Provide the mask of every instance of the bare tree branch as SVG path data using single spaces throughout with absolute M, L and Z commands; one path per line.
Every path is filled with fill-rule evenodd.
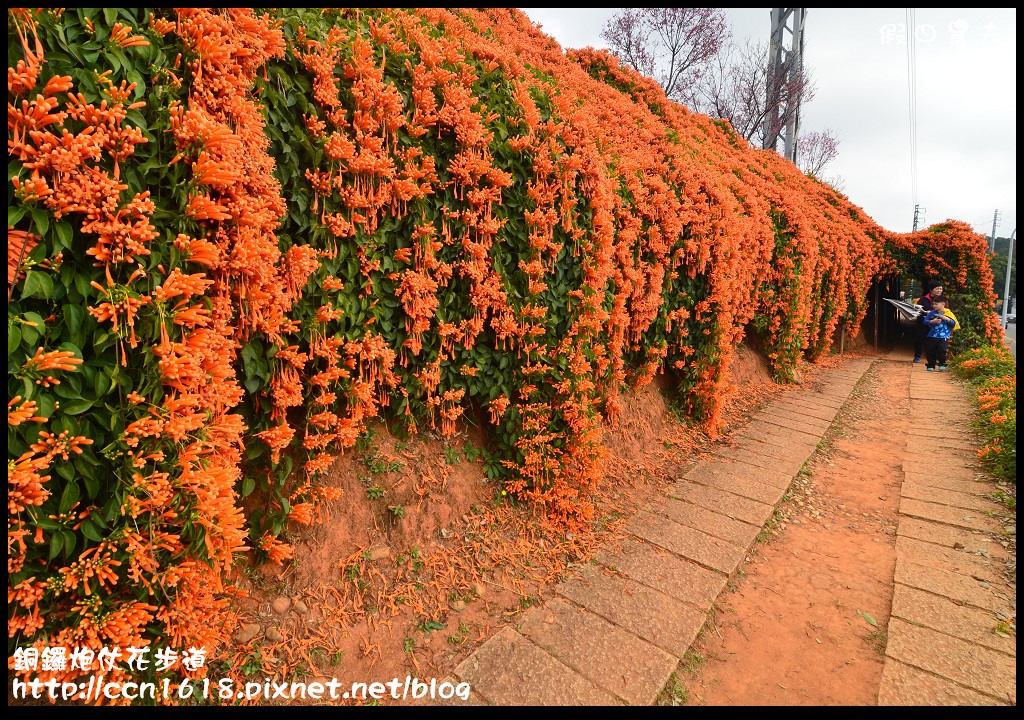
M 642 74 L 658 81 L 670 99 L 691 105 L 694 90 L 705 66 L 714 59 L 730 35 L 723 10 L 715 8 L 626 8 L 608 20 L 601 34 L 615 55 L 623 62 Z
M 779 135 L 790 122 L 800 105 L 814 99 L 814 84 L 806 67 L 791 68 L 791 72 L 780 72 L 777 79 L 769 83 L 769 46 L 767 42 L 733 42 L 723 10 L 714 8 L 626 8 L 615 15 L 606 23 L 601 35 L 612 51 L 623 63 L 660 84 L 669 98 L 709 116 L 728 120 L 737 134 L 758 147 Z M 800 141 L 800 152 L 813 154 L 814 160 L 809 167 L 815 176 L 836 156 L 838 140 L 829 132 L 808 135 Z M 766 120 L 773 117 L 772 127 L 766 127 Z
M 813 175 L 821 180 L 821 174 L 824 169 L 838 154 L 839 141 L 829 128 L 823 131 L 807 133 L 800 137 L 797 151 L 798 165 L 803 173 Z
M 729 120 L 735 131 L 753 144 L 760 146 L 765 138 L 765 120 L 772 112 L 774 106 L 781 107 L 777 125 L 767 129 L 769 133 L 777 134 L 786 126 L 797 107 L 797 102 L 807 102 L 813 98 L 814 86 L 806 69 L 792 73 L 790 79 L 768 85 L 768 44 L 764 42 L 756 43 L 748 39 L 743 45 L 730 44 L 722 50 L 698 83 L 694 98 L 693 109 L 704 114 Z

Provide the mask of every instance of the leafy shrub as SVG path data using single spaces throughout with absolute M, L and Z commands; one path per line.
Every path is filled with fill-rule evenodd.
M 997 346 L 985 346 L 959 354 L 951 359 L 951 366 L 956 374 L 969 380 L 976 389 L 979 412 L 978 426 L 987 441 L 979 453 L 995 474 L 1016 482 L 1016 366 L 1015 359 L 1009 349 L 1001 344 Z

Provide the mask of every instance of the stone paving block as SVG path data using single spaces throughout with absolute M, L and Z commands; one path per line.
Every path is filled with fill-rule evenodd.
M 828 385 L 806 393 L 812 397 L 824 397 L 835 400 L 840 400 L 844 404 L 860 378 L 859 375 L 856 379 L 852 377 L 847 378 L 845 377 L 828 378 Z
M 941 458 L 958 460 L 968 465 L 970 460 L 977 461 L 978 444 L 967 440 L 940 437 L 936 438 L 927 435 L 923 436 L 918 435 L 913 437 L 908 444 L 907 459 L 920 460 Z
M 621 703 L 614 695 L 600 688 L 524 638 L 508 626 L 490 639 L 456 668 L 456 675 L 471 684 L 473 690 L 490 703 L 497 705 L 616 705 Z
M 786 488 L 791 484 L 796 472 L 787 472 L 781 468 L 777 460 L 773 458 L 768 462 L 762 465 L 752 463 L 745 459 L 729 458 L 716 454 L 708 458 L 704 464 L 742 476 L 749 476 L 758 481 L 770 485 Z
M 654 515 L 641 511 L 626 525 L 627 529 L 643 539 L 700 564 L 728 575 L 732 573 L 745 553 L 745 549 L 697 530 L 679 524 L 661 515 Z
M 972 479 L 980 475 L 985 475 L 984 469 L 979 463 L 975 452 L 968 457 L 964 457 L 939 449 L 928 452 L 915 452 L 913 448 L 909 448 L 902 464 L 905 470 L 927 475 L 933 469 L 941 469 L 947 473 L 957 471 Z
M 927 388 L 912 387 L 909 396 L 911 400 L 943 400 L 948 399 L 948 393 L 944 393 L 941 388 L 925 387 Z
M 967 603 L 981 609 L 1004 613 L 1011 611 L 1006 601 L 996 596 L 991 583 L 965 575 L 912 562 L 902 556 L 897 556 L 895 575 L 895 582 L 943 596 L 955 601 Z M 984 587 L 981 582 L 986 582 L 990 587 Z
M 786 399 L 807 403 L 813 405 L 826 407 L 837 410 L 845 404 L 848 393 L 842 396 L 831 396 L 818 393 L 790 393 L 785 396 Z
M 665 594 L 632 580 L 604 572 L 592 565 L 584 567 L 556 589 L 559 594 L 601 616 L 610 622 L 665 650 L 678 658 L 682 658 L 705 621 L 706 611 L 699 611 Z
M 816 445 L 824 433 L 803 431 L 784 428 L 774 424 L 765 422 L 754 423 L 752 422 L 737 432 L 737 436 L 747 437 L 770 442 L 779 440 L 787 442 L 793 440 Z
M 905 474 L 904 484 L 912 483 L 927 487 L 949 490 L 982 498 L 992 492 L 992 486 L 986 482 L 975 480 L 963 480 L 933 476 L 925 477 L 920 475 L 910 476 Z
M 999 636 L 993 631 L 1000 619 L 991 612 L 966 605 L 958 605 L 949 599 L 897 583 L 895 587 L 891 615 L 915 624 L 924 626 L 1016 657 L 1016 638 Z
M 847 400 L 853 388 L 849 383 L 845 383 L 841 386 L 837 386 L 834 392 L 827 393 L 823 392 L 803 391 L 799 390 L 787 393 L 779 397 L 779 400 L 789 400 L 825 406 L 838 410 Z
M 706 611 L 725 586 L 727 579 L 725 574 L 704 567 L 653 544 L 628 537 L 622 541 L 620 549 L 614 553 L 602 552 L 597 557 L 599 562 L 667 595 L 689 604 L 702 611 Z M 683 504 L 676 501 L 670 501 L 678 506 Z M 715 515 L 704 511 L 703 516 Z M 730 519 L 716 516 L 724 521 Z
M 965 510 L 944 505 L 908 498 L 901 498 L 899 509 L 900 514 L 926 519 L 966 528 L 986 531 L 995 530 L 995 524 L 977 510 Z
M 820 421 L 821 425 L 815 425 L 808 422 L 804 419 L 796 419 L 782 415 L 782 411 L 762 412 L 752 418 L 752 425 L 755 426 L 762 424 L 767 424 L 781 428 L 802 432 L 819 438 L 822 437 L 829 427 L 824 421 Z
M 995 509 L 994 503 L 978 496 L 920 484 L 916 482 L 905 481 L 902 486 L 901 494 L 905 497 L 941 504 L 956 508 L 981 512 Z
M 817 431 L 823 432 L 832 424 L 829 420 L 813 417 L 801 412 L 790 409 L 781 408 L 778 404 L 772 404 L 763 408 L 755 417 L 760 416 L 767 416 L 781 418 L 802 423 L 812 427 Z
M 995 706 L 1007 704 L 991 697 L 963 687 L 949 680 L 923 671 L 887 657 L 884 666 L 878 700 L 879 706 Z
M 674 521 L 745 548 L 749 547 L 761 529 L 751 524 L 734 519 L 693 504 L 672 498 L 666 498 L 653 503 L 647 508 L 650 512 L 664 515 Z
M 729 459 L 711 458 L 692 467 L 682 478 L 688 479 L 713 475 L 725 478 L 733 478 L 748 479 L 767 487 L 775 489 L 786 489 L 791 483 L 794 476 L 773 468 L 758 467 Z
M 942 570 L 975 576 L 990 582 L 1001 582 L 1001 576 L 992 563 L 991 559 L 976 553 L 946 547 L 904 536 L 897 536 L 896 543 L 897 554 L 908 561 Z
M 778 502 L 788 485 L 784 486 L 773 486 L 759 480 L 756 473 L 746 473 L 742 475 L 731 469 L 726 471 L 714 469 L 714 466 L 703 465 L 687 473 L 684 479 L 710 487 L 719 489 L 772 505 Z
M 941 466 L 930 469 L 926 469 L 920 466 L 904 465 L 904 472 L 908 480 L 923 484 L 927 481 L 932 483 L 951 481 L 981 482 L 987 477 L 982 474 L 959 468 Z
M 735 519 L 761 527 L 766 522 L 772 511 L 772 506 L 762 503 L 721 490 L 709 488 L 683 480 L 678 480 L 670 491 L 673 497 L 698 505 Z
M 887 656 L 913 666 L 939 675 L 955 682 L 1003 701 L 1007 701 L 1006 690 L 1016 688 L 1016 668 L 1014 659 L 1006 655 L 927 628 L 921 628 L 897 618 L 891 618 L 888 628 Z
M 726 458 L 730 460 L 768 469 L 774 469 L 793 476 L 803 467 L 806 457 L 793 456 L 777 457 L 752 452 L 744 448 L 735 447 L 720 447 L 715 450 L 715 455 Z
M 928 436 L 934 438 L 957 440 L 962 440 L 966 437 L 970 438 L 973 437 L 973 432 L 969 426 L 947 424 L 944 418 L 942 424 L 938 425 L 927 423 L 924 420 L 916 421 L 912 419 L 907 428 L 907 432 L 912 436 Z
M 820 440 L 775 436 L 764 436 L 757 438 L 748 435 L 737 438 L 737 445 L 752 452 L 771 454 L 777 456 L 795 458 L 807 458 L 815 451 Z
M 555 597 L 543 607 L 530 608 L 519 625 L 519 632 L 541 648 L 597 685 L 610 691 L 630 705 L 652 705 L 678 664 L 678 659 L 661 649 L 614 625 L 596 614 Z
M 782 420 L 789 420 L 807 425 L 811 428 L 813 432 L 822 432 L 832 423 L 822 418 L 817 418 L 795 409 L 792 405 L 785 409 L 775 402 L 773 404 L 766 406 L 752 416 L 750 420 L 755 421 L 759 418 L 770 417 Z
M 908 517 L 901 517 L 898 524 L 897 534 L 952 548 L 957 544 L 963 545 L 967 552 L 976 552 L 982 548 L 993 549 L 993 543 L 986 541 L 988 536 L 977 531 L 956 527 L 921 519 Z
M 912 399 L 911 405 L 914 410 L 922 411 L 926 413 L 935 413 L 937 417 L 947 413 L 951 407 L 958 405 L 954 396 L 945 398 L 932 400 L 920 399 Z M 967 410 L 967 405 L 963 407 Z
M 911 387 L 910 392 L 910 398 L 915 404 L 919 402 L 939 408 L 945 407 L 960 410 L 969 410 L 974 407 L 973 403 L 955 395 L 949 393 L 949 388 L 935 387 Z
M 802 453 L 796 452 L 791 448 L 759 442 L 747 437 L 732 438 L 730 446 L 723 446 L 716 449 L 716 453 L 735 459 L 742 457 L 752 464 L 760 464 L 752 462 L 754 457 L 759 457 L 766 467 L 781 469 L 784 472 L 788 472 L 788 467 L 781 467 L 782 463 L 788 463 L 790 467 L 798 461 L 801 467 L 804 460 L 800 457 Z M 741 456 L 723 452 L 726 450 L 747 453 Z
M 792 401 L 784 400 L 773 403 L 772 407 L 777 408 L 827 421 L 831 423 L 837 414 L 837 410 L 820 406 L 815 406 L 799 401 Z
M 772 402 L 769 407 L 788 407 L 793 410 L 805 414 L 808 409 L 820 412 L 825 413 L 834 418 L 843 402 L 838 400 L 830 402 L 826 401 L 820 402 L 810 398 L 790 395 L 783 395 Z

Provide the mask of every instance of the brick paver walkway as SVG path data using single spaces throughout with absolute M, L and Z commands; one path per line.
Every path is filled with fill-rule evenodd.
M 1007 554 L 1000 542 L 1003 525 L 998 518 L 1006 511 L 986 497 L 996 489 L 982 474 L 970 425 L 973 407 L 969 392 L 944 373 L 929 373 L 915 366 L 910 389 L 911 430 L 917 437 L 908 445 L 901 496 L 894 595 L 879 701 L 882 705 L 986 705 L 1016 703 L 1016 639 L 993 632 L 1000 621 L 1015 618 L 1015 590 L 1002 575 L 1001 564 Z
M 698 464 L 678 480 L 668 497 L 655 500 L 626 525 L 631 534 L 617 551 L 598 554 L 596 563 L 582 567 L 556 589 L 558 597 L 525 613 L 516 628 L 507 627 L 490 639 L 456 668 L 457 677 L 473 685 L 472 703 L 503 705 L 545 705 L 652 704 L 700 630 L 712 605 L 805 461 L 809 458 L 871 360 L 858 358 L 835 370 L 822 373 L 824 391 L 805 389 L 789 392 L 755 415 L 735 437 L 731 447 L 721 447 L 711 458 Z

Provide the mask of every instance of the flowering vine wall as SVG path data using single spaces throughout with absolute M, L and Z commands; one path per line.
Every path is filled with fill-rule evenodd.
M 467 410 L 489 424 L 506 489 L 544 509 L 547 521 L 571 527 L 593 518 L 587 494 L 601 478 L 601 428 L 619 415 L 618 392 L 668 371 L 691 416 L 713 431 L 729 387 L 729 362 L 745 332 L 757 334 L 779 380 L 791 377 L 799 360 L 828 354 L 837 328 L 859 326 L 872 280 L 931 249 L 924 262 L 969 294 L 986 264 L 978 236 L 954 222 L 911 237 L 889 234 L 833 189 L 806 177 L 775 153 L 751 149 L 726 126 L 668 101 L 656 84 L 592 50 L 564 52 L 516 10 L 304 10 L 9 10 L 9 431 L 9 634 L 12 644 L 217 646 L 232 629 L 230 566 L 245 548 L 278 563 L 290 557 L 286 523 L 312 524 L 338 491 L 321 483 L 336 454 L 352 446 L 373 417 L 451 435 Z M 965 321 L 977 343 L 998 337 L 988 298 L 980 296 Z

